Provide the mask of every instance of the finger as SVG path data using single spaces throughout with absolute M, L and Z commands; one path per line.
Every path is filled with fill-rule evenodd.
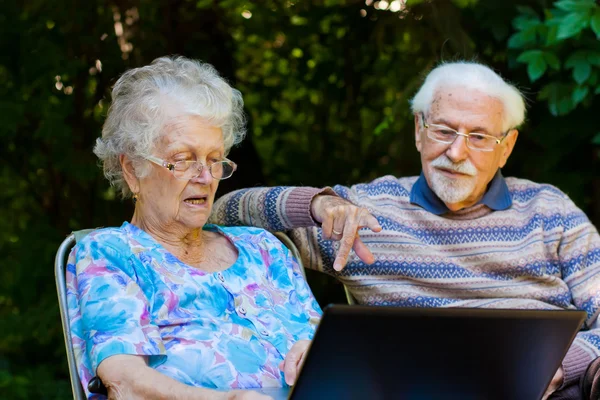
M 284 361 L 282 361 L 278 364 L 278 368 L 282 371 L 284 370 Z
M 372 253 L 359 237 L 357 236 L 352 247 L 357 256 L 364 262 L 367 264 L 372 264 L 375 260 L 375 259 Z
M 323 239 L 328 240 L 332 239 L 333 221 L 333 213 L 329 212 L 327 212 L 324 216 L 321 227 L 322 229 L 322 233 Z
M 285 380 L 288 385 L 293 385 L 296 379 L 297 371 L 297 367 L 300 360 L 301 355 L 297 349 L 292 348 L 285 358 L 284 368 L 284 372 Z
M 340 241 L 340 246 L 337 253 L 336 258 L 334 262 L 334 270 L 341 271 L 345 267 L 351 249 L 357 236 L 357 232 L 359 228 L 356 218 L 351 217 L 346 219 L 345 225 L 343 229 L 343 233 L 342 237 Z
M 272 400 L 274 399 L 270 396 L 259 393 L 255 391 L 246 392 L 249 394 L 243 396 L 242 400 Z
M 359 225 L 362 227 L 366 227 L 370 229 L 371 231 L 375 232 L 379 232 L 383 229 L 382 228 L 378 221 L 374 216 L 364 209 L 361 209 L 365 211 L 361 212 L 361 219 Z
M 343 236 L 344 228 L 345 230 L 344 224 L 344 220 L 340 218 L 336 218 L 338 219 L 334 219 L 331 238 L 334 240 L 340 240 Z

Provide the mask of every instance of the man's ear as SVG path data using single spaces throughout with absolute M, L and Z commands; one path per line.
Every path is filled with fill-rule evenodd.
M 123 177 L 132 193 L 139 193 L 139 180 L 136 175 L 132 160 L 126 155 L 122 154 L 119 157 L 119 159 L 123 173 Z
M 502 145 L 502 153 L 499 165 L 500 169 L 504 167 L 507 161 L 513 150 L 517 140 L 519 132 L 515 128 L 507 134 L 507 136 L 501 145 Z
M 418 151 L 421 152 L 422 145 L 421 136 L 421 130 L 423 126 L 421 122 L 422 114 L 415 113 L 414 115 L 415 131 L 415 144 Z

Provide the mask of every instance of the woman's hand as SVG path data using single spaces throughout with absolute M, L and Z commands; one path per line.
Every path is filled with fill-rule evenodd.
M 226 393 L 225 400 L 273 400 L 272 397 L 253 391 L 247 390 L 235 390 Z
M 551 394 L 555 392 L 562 384 L 564 379 L 564 375 L 563 370 L 561 365 L 557 371 L 552 380 L 543 397 L 542 396 L 542 400 L 545 400 L 549 398 Z
M 294 384 L 298 376 L 299 372 L 304 360 L 306 352 L 310 344 L 310 340 L 300 340 L 295 343 L 287 354 L 284 361 L 279 364 L 279 368 L 284 372 L 285 381 L 290 386 Z
M 358 257 L 367 264 L 374 263 L 374 257 L 370 251 L 361 240 L 358 234 L 358 229 L 366 227 L 370 229 L 374 232 L 378 232 L 382 229 L 376 218 L 365 209 L 354 205 L 341 197 L 329 195 L 318 195 L 311 201 L 311 212 L 313 217 L 317 222 L 321 223 L 323 238 L 340 241 L 340 246 L 334 264 L 334 270 L 339 271 L 345 267 L 350 250 L 353 249 Z

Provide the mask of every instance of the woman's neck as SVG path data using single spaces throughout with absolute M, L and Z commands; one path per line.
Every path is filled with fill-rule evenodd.
M 192 266 L 197 266 L 202 263 L 209 238 L 210 233 L 204 231 L 200 228 L 187 229 L 177 224 L 163 224 L 143 218 L 136 210 L 132 218 L 131 223 L 148 233 L 168 251 L 180 260 L 185 263 Z

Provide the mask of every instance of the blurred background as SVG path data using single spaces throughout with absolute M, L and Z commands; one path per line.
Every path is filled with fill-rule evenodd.
M 237 173 L 219 188 L 220 193 L 243 187 L 263 185 L 323 185 L 359 183 L 386 174 L 406 176 L 420 173 L 408 103 L 426 73 L 435 63 L 460 59 L 479 60 L 491 66 L 523 90 L 529 101 L 529 114 L 514 152 L 503 174 L 554 184 L 567 193 L 600 227 L 600 7 L 595 0 L 390 0 L 265 0 L 261 1 L 215 0 L 0 0 L 0 237 L 0 399 L 66 399 L 71 397 L 53 274 L 53 257 L 61 240 L 74 229 L 118 225 L 131 217 L 132 203 L 121 201 L 102 175 L 91 150 L 108 108 L 110 87 L 124 70 L 150 63 L 156 57 L 175 53 L 212 63 L 244 96 L 249 123 L 247 140 L 229 156 L 240 165 Z M 315 273 L 308 276 L 320 302 L 344 301 L 341 286 Z

